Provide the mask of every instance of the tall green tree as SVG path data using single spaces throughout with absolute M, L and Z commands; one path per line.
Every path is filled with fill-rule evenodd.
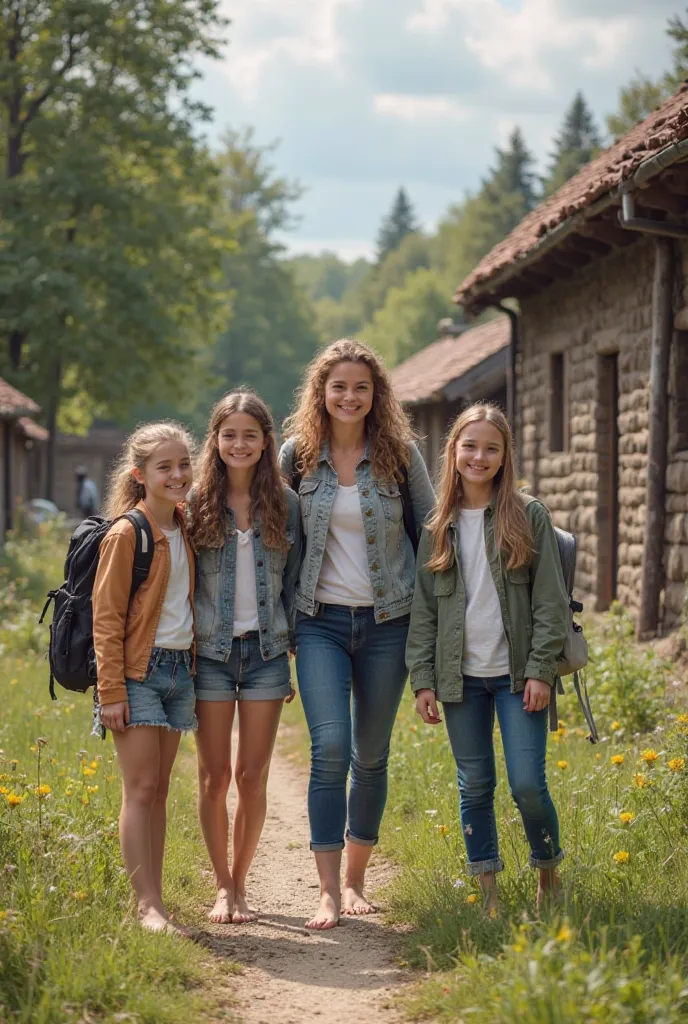
M 549 195 L 556 191 L 596 155 L 599 150 L 601 142 L 593 114 L 582 93 L 578 92 L 565 114 L 562 126 L 554 141 L 554 150 L 551 156 L 549 171 L 544 183 L 545 193 Z
M 118 415 L 132 399 L 162 388 L 179 394 L 189 379 L 178 371 L 182 361 L 192 368 L 195 351 L 209 335 L 218 297 L 214 281 L 220 266 L 221 234 L 214 224 L 214 172 L 211 160 L 196 141 L 193 125 L 209 113 L 191 98 L 197 56 L 217 57 L 224 26 L 216 0 L 8 0 L 0 14 L 0 150 L 4 159 L 4 175 L 0 180 L 0 335 L 7 337 L 12 373 L 46 405 L 53 444 L 61 400 L 75 396 L 94 409 Z
M 401 286 L 391 288 L 387 294 L 384 305 L 375 312 L 371 322 L 361 330 L 360 336 L 377 350 L 389 366 L 394 366 L 436 339 L 438 321 L 453 314 L 450 296 L 437 272 L 429 269 L 420 269 L 408 275 Z
M 380 265 L 390 253 L 397 248 L 408 234 L 418 230 L 415 214 L 409 198 L 403 186 L 397 191 L 391 210 L 384 218 L 379 231 L 377 242 L 377 261 Z

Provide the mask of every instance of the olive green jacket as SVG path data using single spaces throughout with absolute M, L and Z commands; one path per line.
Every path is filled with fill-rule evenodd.
M 523 691 L 527 679 L 534 678 L 554 685 L 568 627 L 569 607 L 556 538 L 548 511 L 540 501 L 531 498 L 524 508 L 533 531 L 535 552 L 529 565 L 516 570 L 506 570 L 495 544 L 493 504 L 486 508 L 484 519 L 486 553 L 500 603 L 503 624 L 508 643 L 512 692 Z M 406 660 L 414 693 L 425 688 L 432 688 L 440 701 L 459 702 L 463 699 L 462 657 L 464 644 L 465 590 L 461 574 L 457 523 L 452 523 L 454 558 L 451 568 L 434 574 L 426 568 L 431 548 L 431 534 L 423 528 L 417 559 L 417 573 L 406 652 Z

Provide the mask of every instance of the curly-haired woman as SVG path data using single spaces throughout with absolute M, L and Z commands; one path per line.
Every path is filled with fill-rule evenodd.
M 198 729 L 199 815 L 217 886 L 217 900 L 209 915 L 212 921 L 241 923 L 255 918 L 246 901 L 245 881 L 262 831 L 266 813 L 266 791 L 269 768 L 283 703 L 292 699 L 288 650 L 293 646 L 292 605 L 301 552 L 301 530 L 298 501 L 279 475 L 273 420 L 264 402 L 251 391 L 239 390 L 225 395 L 213 408 L 198 470 L 198 481 L 190 497 L 191 536 L 198 554 L 196 599 L 198 648 L 196 687 Z M 231 777 L 231 730 L 238 703 L 239 731 L 236 765 L 237 804 L 233 829 L 233 858 L 231 870 L 228 861 L 228 818 L 226 800 Z
M 365 870 L 378 836 L 387 796 L 387 764 L 391 734 L 406 677 L 405 649 L 414 584 L 417 537 L 435 498 L 423 459 L 414 444 L 412 429 L 392 390 L 390 380 L 376 355 L 366 345 L 344 338 L 321 351 L 307 368 L 296 410 L 284 426 L 288 438 L 280 453 L 281 470 L 299 493 L 305 550 L 296 590 L 296 664 L 300 693 L 311 736 L 311 770 L 308 799 L 311 840 L 321 885 L 320 905 L 307 927 L 325 929 L 337 924 L 342 907 L 347 914 L 364 914 L 374 910 L 364 896 Z M 340 880 L 341 855 L 347 850 L 344 889 Z

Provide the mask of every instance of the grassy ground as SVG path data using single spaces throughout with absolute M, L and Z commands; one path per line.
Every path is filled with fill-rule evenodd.
M 129 884 L 121 866 L 117 835 L 120 788 L 112 741 L 91 736 L 90 697 L 59 691 L 56 703 L 49 700 L 45 631 L 35 624 L 45 591 L 61 579 L 64 538 L 48 530 L 30 544 L 11 544 L 0 569 L 0 825 L 0 1021 L 50 1024 L 67 1021 L 133 1021 L 160 1024 L 228 1019 L 224 1008 L 229 998 L 222 984 L 229 965 L 219 966 L 202 947 L 170 937 L 145 934 L 137 926 L 132 911 Z M 207 887 L 206 865 L 196 821 L 193 740 L 184 740 L 171 790 L 168 850 L 165 869 L 166 902 L 180 920 L 193 922 Z
M 618 607 L 599 626 L 591 644 L 590 691 L 603 742 L 591 747 L 573 693 L 559 702 L 562 720 L 558 733 L 550 737 L 548 760 L 551 791 L 559 811 L 566 858 L 563 866 L 564 904 L 537 921 L 533 912 L 536 876 L 527 866 L 528 853 L 521 825 L 500 765 L 497 805 L 501 849 L 506 868 L 500 879 L 503 908 L 496 919 L 485 918 L 477 885 L 465 872 L 465 854 L 459 819 L 455 772 L 444 729 L 425 727 L 414 712 L 410 693 L 403 702 L 396 728 L 390 765 L 390 790 L 381 850 L 400 866 L 398 876 L 386 894 L 393 920 L 405 926 L 402 955 L 409 964 L 427 970 L 427 980 L 414 987 L 404 1006 L 412 1019 L 489 1024 L 662 1024 L 688 1020 L 688 709 L 667 705 L 666 690 L 672 691 L 670 669 L 649 649 L 638 649 L 631 640 L 632 623 Z M 287 716 L 297 731 L 300 711 L 294 705 Z M 304 748 L 293 738 L 294 751 Z

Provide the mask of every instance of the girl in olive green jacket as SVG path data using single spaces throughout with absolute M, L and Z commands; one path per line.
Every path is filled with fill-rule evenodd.
M 557 888 L 556 868 L 562 859 L 557 814 L 547 787 L 545 766 L 548 708 L 567 629 L 568 603 L 554 530 L 544 504 L 520 494 L 516 487 L 512 436 L 507 419 L 497 406 L 477 403 L 461 413 L 447 438 L 437 507 L 424 528 L 418 553 L 417 574 L 407 647 L 407 661 L 418 712 L 427 725 L 441 722 L 437 701 L 441 702 L 457 770 L 462 828 L 467 851 L 469 873 L 478 876 L 489 913 L 497 907 L 496 873 L 502 870 L 494 811 L 495 767 L 492 726 L 497 712 L 511 793 L 520 812 L 531 851 L 530 864 L 539 870 L 538 904 Z

